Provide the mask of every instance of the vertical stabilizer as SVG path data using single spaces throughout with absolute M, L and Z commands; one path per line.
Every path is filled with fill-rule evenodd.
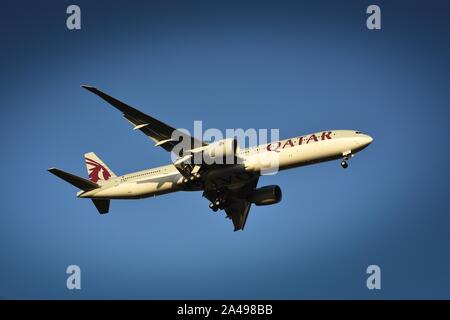
M 112 178 L 116 177 L 113 171 L 93 152 L 89 152 L 84 155 L 88 174 L 90 180 L 95 183 L 101 184 Z

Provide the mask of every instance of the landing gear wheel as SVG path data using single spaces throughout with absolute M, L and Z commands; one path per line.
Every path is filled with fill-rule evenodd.
M 346 160 L 342 160 L 341 163 L 342 168 L 344 168 L 344 169 L 348 167 L 348 164 Z
M 219 208 L 217 207 L 219 206 L 214 205 L 216 204 L 211 202 L 209 205 L 210 208 L 215 212 L 217 212 Z

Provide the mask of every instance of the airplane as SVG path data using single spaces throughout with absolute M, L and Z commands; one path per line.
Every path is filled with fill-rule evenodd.
M 209 207 L 214 211 L 224 210 L 227 218 L 231 219 L 234 226 L 234 231 L 244 230 L 251 204 L 258 206 L 275 204 L 281 201 L 282 195 L 281 188 L 276 185 L 257 187 L 258 181 L 267 166 L 268 160 L 275 160 L 277 171 L 340 159 L 342 168 L 347 168 L 349 159 L 372 143 L 373 137 L 360 131 L 352 130 L 328 130 L 247 148 L 240 149 L 235 137 L 209 143 L 201 141 L 150 116 L 114 98 L 92 86 L 82 85 L 82 87 L 98 96 L 119 110 L 132 125 L 134 130 L 139 130 L 150 138 L 158 146 L 169 152 L 175 152 L 177 144 L 181 141 L 189 142 L 187 150 L 179 154 L 177 160 L 167 165 L 117 176 L 94 152 L 84 154 L 89 180 L 53 167 L 47 170 L 53 174 L 80 189 L 76 197 L 91 199 L 100 214 L 109 213 L 110 199 L 136 199 L 152 197 L 179 191 L 203 191 L 203 196 L 210 201 Z M 239 160 L 231 163 L 217 161 L 212 163 L 193 161 L 193 156 L 199 154 L 206 156 L 213 160 L 228 157 Z M 179 140 L 174 140 L 174 134 L 178 134 Z

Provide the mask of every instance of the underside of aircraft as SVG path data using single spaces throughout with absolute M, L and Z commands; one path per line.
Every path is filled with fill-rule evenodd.
M 174 161 L 169 165 L 118 176 L 93 152 L 85 154 L 85 158 L 89 180 L 56 168 L 50 168 L 48 171 L 82 190 L 77 193 L 78 198 L 91 198 L 99 213 L 104 214 L 109 211 L 110 199 L 138 199 L 180 191 L 203 191 L 203 196 L 210 201 L 210 207 L 213 211 L 224 210 L 227 218 L 232 220 L 235 231 L 244 229 L 251 205 L 272 205 L 281 201 L 282 195 L 280 187 L 273 185 L 257 188 L 258 180 L 262 173 L 262 158 L 276 161 L 276 168 L 280 170 L 332 160 L 341 159 L 342 168 L 347 168 L 347 162 L 355 153 L 360 151 L 372 142 L 372 138 L 359 131 L 347 130 L 326 131 L 293 138 L 247 149 L 240 149 L 235 138 L 226 139 L 209 143 L 199 140 L 180 130 L 174 128 L 114 98 L 94 87 L 83 85 L 82 87 L 98 96 L 119 110 L 122 114 L 133 126 L 133 130 L 139 130 L 152 140 L 155 145 L 176 156 Z M 203 161 L 206 157 L 215 161 Z M 197 161 L 199 154 L 202 161 Z M 182 143 L 184 148 L 178 148 Z

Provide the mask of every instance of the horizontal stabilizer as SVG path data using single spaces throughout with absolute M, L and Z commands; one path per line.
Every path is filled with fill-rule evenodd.
M 109 199 L 92 199 L 93 202 L 100 214 L 104 214 L 108 213 L 109 209 L 110 201 Z
M 96 183 L 64 171 L 56 168 L 51 168 L 47 170 L 59 178 L 60 178 L 80 189 L 84 191 L 88 191 L 96 189 L 99 187 Z

